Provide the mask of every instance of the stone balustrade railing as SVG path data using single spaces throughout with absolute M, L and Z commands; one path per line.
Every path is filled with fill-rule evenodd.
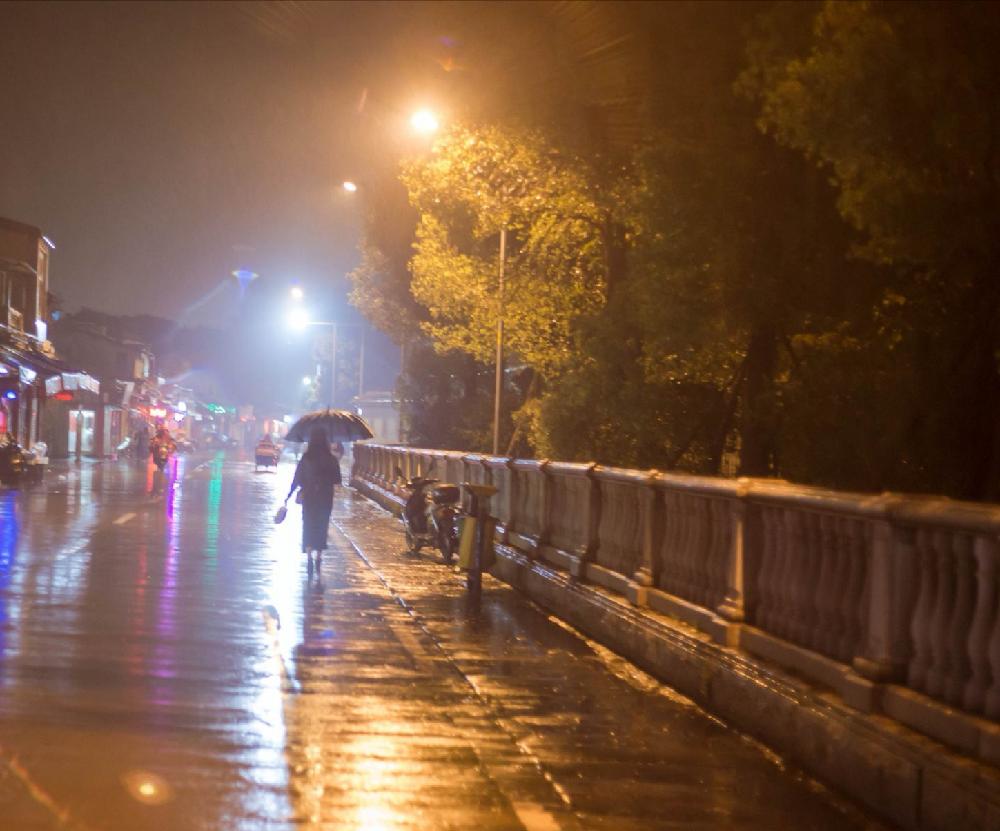
M 978 718 L 1000 718 L 1000 506 L 977 505 L 932 498 L 841 493 L 769 480 L 730 480 L 548 461 L 520 460 L 441 451 L 356 444 L 352 479 L 402 494 L 394 480 L 395 467 L 408 476 L 433 468 L 434 476 L 456 482 L 490 483 L 499 489 L 490 506 L 499 519 L 497 541 L 627 597 L 632 603 L 678 617 L 722 642 L 777 661 L 839 691 L 854 707 L 877 709 L 953 744 L 976 743 L 954 735 L 954 724 L 939 724 L 933 702 L 942 702 Z

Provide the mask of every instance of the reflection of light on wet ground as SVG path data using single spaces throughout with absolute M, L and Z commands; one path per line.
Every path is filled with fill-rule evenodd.
M 31 661 L 31 646 L 24 640 L 29 626 L 62 636 L 75 630 L 79 612 L 78 600 L 83 590 L 91 553 L 86 541 L 96 515 L 96 506 L 88 494 L 93 478 L 93 469 L 87 466 L 59 479 L 62 488 L 0 491 L 0 665 L 5 668 L 23 656 Z M 2 670 L 0 674 L 0 685 L 6 685 L 15 673 Z M 27 595 L 45 598 L 41 601 L 23 605 L 21 599 Z M 19 551 L 43 552 L 42 556 L 18 558 Z
M 20 616 L 20 604 L 5 591 L 11 580 L 13 564 L 18 541 L 19 529 L 16 501 L 12 492 L 0 493 L 0 667 L 7 658 L 7 633 L 11 628 L 11 619 Z M 5 675 L 0 671 L 0 679 Z
M 355 813 L 358 831 L 387 831 L 396 827 L 400 819 L 398 814 L 385 806 L 371 805 L 366 805 L 359 808 Z
M 178 571 L 181 552 L 180 539 L 182 527 L 184 459 L 174 461 L 173 477 L 165 477 L 166 498 L 167 540 L 163 577 L 157 598 L 157 613 L 155 627 L 157 635 L 151 665 L 151 674 L 154 679 L 153 703 L 162 706 L 168 706 L 174 699 L 171 681 L 176 673 L 178 632 L 177 602 L 178 598 Z
M 173 796 L 173 791 L 168 782 L 160 776 L 147 771 L 136 770 L 126 774 L 121 778 L 126 790 L 135 800 L 148 805 L 161 805 L 171 800 Z
M 223 455 L 220 451 L 212 461 L 207 496 L 207 509 L 205 523 L 205 567 L 207 575 L 211 575 L 216 569 L 217 565 L 219 530 L 219 519 L 222 491 Z

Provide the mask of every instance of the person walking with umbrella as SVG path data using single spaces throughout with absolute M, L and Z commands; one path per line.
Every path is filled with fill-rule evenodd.
M 291 487 L 286 502 L 299 488 L 302 507 L 302 551 L 308 556 L 308 571 L 312 574 L 314 563 L 318 571 L 320 565 L 322 553 L 327 547 L 327 535 L 335 488 L 342 481 L 339 461 L 333 456 L 327 433 L 323 426 L 314 425 L 310 430 L 307 448 L 297 465 Z

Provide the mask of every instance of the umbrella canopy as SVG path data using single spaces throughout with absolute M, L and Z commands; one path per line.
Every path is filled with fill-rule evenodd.
M 285 437 L 287 441 L 298 442 L 308 441 L 312 429 L 318 426 L 324 429 L 330 442 L 348 442 L 373 438 L 373 433 L 367 422 L 360 416 L 349 411 L 326 409 L 309 413 L 301 417 L 289 430 Z

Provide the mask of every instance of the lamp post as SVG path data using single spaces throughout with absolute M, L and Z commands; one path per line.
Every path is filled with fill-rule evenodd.
M 331 379 L 329 405 L 331 409 L 335 406 L 337 393 L 337 361 L 339 328 L 360 327 L 359 350 L 358 397 L 364 392 L 365 345 L 365 329 L 363 323 L 344 323 L 336 321 L 314 321 L 310 319 L 308 313 L 302 306 L 297 305 L 290 310 L 287 318 L 288 324 L 293 328 L 301 331 L 310 326 L 319 326 L 330 327 L 331 337 L 330 377 Z M 293 289 L 293 298 L 300 301 L 304 295 L 300 290 Z M 310 379 L 303 379 L 304 384 Z
M 504 310 L 506 227 L 502 227 L 500 232 L 497 312 L 496 339 L 495 397 L 494 406 L 493 433 L 493 446 L 492 451 L 494 456 L 499 455 L 499 433 L 503 380 Z

